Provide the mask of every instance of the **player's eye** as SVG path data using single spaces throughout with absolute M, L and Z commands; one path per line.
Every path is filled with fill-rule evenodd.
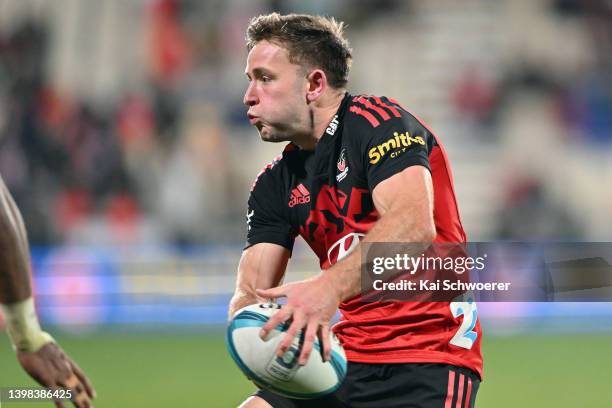
M 265 83 L 267 83 L 271 81 L 273 79 L 266 75 L 264 75 L 261 77 L 261 81 Z

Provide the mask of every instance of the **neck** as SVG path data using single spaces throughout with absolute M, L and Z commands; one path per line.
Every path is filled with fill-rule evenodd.
M 336 113 L 345 95 L 345 91 L 341 90 L 333 93 L 326 97 L 323 97 L 313 103 L 310 112 L 312 125 L 310 134 L 305 136 L 304 140 L 296 143 L 302 150 L 314 150 L 324 132 Z

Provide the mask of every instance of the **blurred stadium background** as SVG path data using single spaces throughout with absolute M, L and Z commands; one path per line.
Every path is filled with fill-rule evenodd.
M 274 10 L 332 15 L 349 23 L 348 36 L 355 51 L 349 90 L 396 97 L 430 124 L 448 148 L 464 225 L 471 241 L 519 240 L 610 241 L 612 229 L 612 2 L 604 0 L 364 0 L 360 1 L 248 0 L 0 0 L 0 171 L 25 217 L 32 249 L 36 296 L 42 322 L 90 375 L 98 390 L 97 407 L 228 407 L 237 405 L 253 388 L 234 367 L 222 344 L 226 309 L 245 232 L 244 215 L 249 186 L 262 166 L 278 153 L 282 146 L 263 144 L 246 119 L 241 97 L 246 86 L 244 32 L 250 17 Z M 603 303 L 515 304 L 480 304 L 484 330 L 485 378 L 477 403 L 479 407 L 612 407 L 612 305 Z M 19 369 L 5 335 L 0 335 L 0 387 L 33 385 Z M 288 279 L 294 280 L 317 272 L 317 263 L 303 246 L 297 245 Z

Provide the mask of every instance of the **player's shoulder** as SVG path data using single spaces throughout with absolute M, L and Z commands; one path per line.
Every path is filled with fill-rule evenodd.
M 348 125 L 354 128 L 375 129 L 384 128 L 386 124 L 395 122 L 405 116 L 408 112 L 395 99 L 384 96 L 364 95 L 351 95 L 348 103 L 346 117 Z
M 345 124 L 349 134 L 354 135 L 358 138 L 363 138 L 365 135 L 374 136 L 378 135 L 383 136 L 396 131 L 400 133 L 407 132 L 414 134 L 433 133 L 427 124 L 412 112 L 407 109 L 404 105 L 394 98 L 385 96 L 363 95 L 350 96 L 347 108 L 346 119 Z
M 296 145 L 292 143 L 288 143 L 283 150 L 281 154 L 278 155 L 265 165 L 256 176 L 251 186 L 251 192 L 253 192 L 258 186 L 282 183 L 286 177 L 287 169 L 296 158 L 299 150 Z

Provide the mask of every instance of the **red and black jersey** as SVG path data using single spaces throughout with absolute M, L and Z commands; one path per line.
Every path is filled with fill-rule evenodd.
M 410 166 L 419 165 L 431 170 L 434 191 L 434 216 L 437 233 L 435 243 L 464 243 L 466 239 L 457 208 L 448 158 L 439 141 L 427 126 L 391 98 L 347 95 L 313 151 L 304 151 L 292 143 L 288 144 L 282 153 L 259 174 L 253 186 L 248 204 L 247 221 L 247 247 L 260 243 L 273 243 L 292 249 L 295 238 L 300 235 L 316 253 L 323 269 L 330 267 L 354 248 L 379 218 L 372 199 L 372 192 L 377 184 Z M 341 321 L 334 326 L 334 331 L 342 342 L 349 360 L 364 363 L 446 363 L 469 368 L 482 375 L 481 329 L 474 303 L 464 304 L 453 302 L 363 302 L 357 297 L 340 304 Z

